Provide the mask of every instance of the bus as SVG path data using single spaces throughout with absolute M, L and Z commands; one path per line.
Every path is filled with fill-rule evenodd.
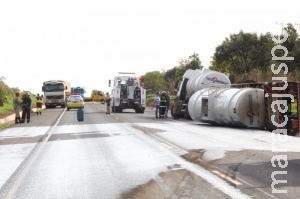
M 85 96 L 85 94 L 86 92 L 84 87 L 78 87 L 80 86 L 76 87 L 72 87 L 71 90 L 71 95 L 81 95 L 83 99 Z

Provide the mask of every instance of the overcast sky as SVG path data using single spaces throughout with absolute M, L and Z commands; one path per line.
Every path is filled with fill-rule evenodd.
M 241 30 L 248 32 L 280 34 L 282 25 L 287 23 L 300 24 L 299 0 L 272 1 L 262 0 L 211 0 L 207 1 L 193 0 L 55 0 L 0 0 L 0 76 L 5 77 L 5 83 L 11 87 L 17 87 L 21 90 L 28 90 L 34 93 L 41 93 L 42 82 L 47 80 L 58 79 L 70 81 L 72 86 L 85 86 L 89 95 L 92 89 L 101 89 L 109 92 L 108 80 L 113 78 L 119 72 L 134 72 L 139 76 L 151 71 L 161 71 L 170 69 L 178 65 L 179 61 L 194 53 L 198 53 L 203 66 L 208 67 L 216 47 L 221 44 L 223 40 L 231 34 L 237 33 Z M 300 33 L 299 26 L 295 25 Z

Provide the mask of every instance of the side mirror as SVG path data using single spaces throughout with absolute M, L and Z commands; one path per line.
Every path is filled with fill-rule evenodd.
M 109 87 L 111 87 L 111 80 L 109 80 Z

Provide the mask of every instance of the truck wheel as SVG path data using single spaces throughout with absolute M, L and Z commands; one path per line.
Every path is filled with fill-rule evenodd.
M 176 119 L 179 119 L 179 115 L 175 113 L 174 114 L 173 108 L 174 110 L 174 105 L 172 105 L 171 108 L 171 116 Z
M 122 113 L 123 110 L 122 109 L 120 106 L 115 106 L 115 112 L 118 113 Z
M 193 119 L 191 118 L 188 111 L 186 110 L 184 114 L 184 118 L 187 119 L 191 119 L 189 120 Z
M 174 109 L 174 105 L 172 105 L 171 108 L 171 116 L 174 117 L 175 117 L 175 115 L 173 109 Z
M 144 110 L 142 109 L 135 109 L 135 113 L 144 113 Z

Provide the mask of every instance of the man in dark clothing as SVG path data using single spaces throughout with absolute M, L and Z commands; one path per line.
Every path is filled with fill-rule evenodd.
M 111 98 L 108 92 L 107 91 L 106 96 L 107 110 L 106 114 L 110 114 L 110 106 Z
M 31 100 L 28 93 L 25 93 L 23 100 L 22 107 L 22 117 L 21 122 L 24 123 L 26 117 L 27 120 L 27 123 L 31 122 L 30 121 L 31 104 Z
M 170 104 L 170 98 L 168 90 L 166 93 L 166 105 L 165 114 L 165 118 L 168 118 L 168 112 Z
M 166 104 L 166 93 L 167 92 L 163 91 L 161 96 L 160 99 L 159 113 L 159 117 L 161 118 L 165 118 Z

